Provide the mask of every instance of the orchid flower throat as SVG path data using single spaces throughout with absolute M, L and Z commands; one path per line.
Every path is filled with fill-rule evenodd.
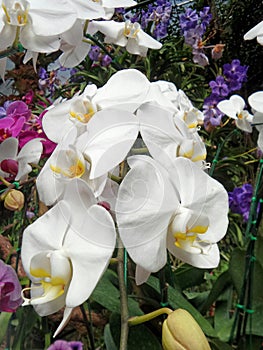
M 74 121 L 78 121 L 84 124 L 88 123 L 89 121 L 92 117 L 97 111 L 97 107 L 88 99 L 84 99 L 80 100 L 79 99 L 73 102 L 72 101 L 70 112 L 69 111 L 70 116 L 70 120 Z
M 196 241 L 203 242 L 199 239 L 199 235 L 205 234 L 209 227 L 209 220 L 207 216 L 203 215 L 198 215 L 191 210 L 186 208 L 181 208 L 178 213 L 174 217 L 169 227 L 169 229 L 173 236 L 175 241 L 174 242 L 175 246 L 189 252 L 195 253 L 198 248 L 198 252 L 200 252 L 200 248 L 194 245 Z
M 69 178 L 70 179 L 75 178 L 79 178 L 83 176 L 85 172 L 86 167 L 85 166 L 85 161 L 82 154 L 76 150 L 76 152 L 73 148 L 68 150 L 60 151 L 58 154 L 56 164 L 50 164 L 50 167 L 53 172 L 57 175 L 59 175 L 65 178 Z
M 140 30 L 140 24 L 136 22 L 135 23 L 131 23 L 130 19 L 125 22 L 125 25 L 123 33 L 127 38 L 136 38 L 138 33 Z
M 72 268 L 70 260 L 66 257 L 62 255 L 59 251 L 54 251 L 56 252 L 48 253 L 43 260 L 43 255 L 41 253 L 35 256 L 32 260 L 30 269 L 30 273 L 33 277 L 34 281 L 31 287 L 22 289 L 22 296 L 24 300 L 23 306 L 32 305 L 43 304 L 58 298 L 63 295 L 72 278 Z M 31 298 L 24 297 L 24 293 L 29 290 L 31 293 Z
M 6 16 L 7 23 L 11 25 L 20 26 L 24 26 L 27 24 L 28 20 L 28 14 L 29 8 L 24 1 L 14 1 L 12 7 L 8 7 L 3 3 L 2 2 L 2 7 L 4 12 Z
M 242 119 L 246 119 L 249 115 L 248 111 L 243 111 L 245 110 L 241 111 L 240 113 L 237 113 L 237 118 L 241 120 Z

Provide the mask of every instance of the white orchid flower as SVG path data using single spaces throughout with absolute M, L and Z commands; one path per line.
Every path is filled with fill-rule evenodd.
M 132 54 L 139 55 L 143 57 L 147 55 L 148 48 L 155 49 L 160 49 L 162 46 L 162 44 L 147 34 L 141 29 L 140 24 L 136 22 L 132 24 L 129 20 L 125 22 L 117 22 L 110 20 L 112 21 L 94 21 L 90 24 L 90 28 L 94 31 L 99 31 L 105 35 L 104 42 L 110 44 L 115 44 L 126 48 L 127 51 Z
M 0 11 L 0 34 L 1 38 L 0 49 L 2 50 L 13 45 L 14 41 L 18 39 L 25 48 L 34 52 L 51 52 L 56 51 L 59 47 L 59 35 L 71 28 L 76 20 L 77 16 L 74 9 L 70 7 L 66 0 L 59 0 L 55 2 L 51 0 L 48 0 L 43 3 L 36 0 L 2 0 L 2 5 Z
M 10 137 L 3 141 L 0 146 L 0 176 L 7 178 L 11 175 L 15 176 L 15 181 L 21 181 L 25 180 L 27 176 L 32 170 L 31 164 L 38 164 L 39 160 L 41 156 L 43 147 L 40 139 L 35 139 L 31 140 L 24 145 L 22 149 L 18 153 L 18 141 L 15 137 Z
M 248 97 L 248 101 L 250 105 L 253 109 L 254 110 L 258 112 L 263 113 L 263 91 L 259 91 L 252 94 Z
M 244 36 L 244 40 L 251 40 L 255 38 L 257 38 L 258 43 L 261 45 L 263 45 L 263 20 L 260 22 L 246 33 Z
M 80 178 L 86 182 L 96 197 L 100 196 L 106 184 L 107 178 L 107 173 L 95 179 L 90 180 L 90 163 L 84 159 L 84 156 L 81 151 L 76 148 L 76 130 L 73 129 L 56 148 L 45 164 L 37 178 L 37 188 L 40 200 L 47 205 L 52 205 L 62 197 L 68 185 L 73 179 Z
M 152 157 L 159 161 L 162 165 L 168 169 L 173 166 L 175 159 L 180 156 L 188 158 L 197 163 L 202 167 L 206 157 L 206 149 L 204 143 L 196 131 L 195 133 L 190 132 L 185 122 L 169 111 L 153 103 L 144 103 L 138 110 L 137 115 L 140 121 L 140 131 L 143 139 Z
M 250 105 L 252 108 L 252 112 L 254 113 L 253 120 L 253 124 L 259 132 L 257 143 L 259 148 L 263 153 L 263 91 L 259 91 L 254 93 L 248 97 L 248 101 Z
M 218 248 L 216 243 L 225 235 L 228 223 L 228 197 L 227 193 L 221 184 L 210 177 L 190 160 L 183 158 L 177 158 L 174 163 L 174 170 L 169 174 L 153 159 L 146 156 L 136 156 L 128 158 L 130 169 L 120 186 L 116 206 L 116 218 L 121 238 L 130 256 L 138 266 L 136 279 L 137 283 L 143 283 L 148 277 L 150 273 L 159 271 L 166 264 L 166 247 L 176 257 L 187 263 L 200 268 L 212 268 L 218 265 L 220 257 Z
M 76 147 L 83 153 L 85 158 L 89 161 L 91 167 L 89 177 L 92 180 L 100 177 L 109 172 L 124 160 L 138 136 L 139 128 L 139 123 L 135 115 L 130 112 L 115 109 L 107 108 L 96 113 L 87 126 L 87 131 L 79 137 L 76 142 Z
M 69 184 L 63 199 L 56 205 L 32 224 L 28 226 L 24 232 L 21 252 L 24 269 L 32 281 L 30 300 L 24 297 L 25 301 L 23 305 L 32 305 L 40 316 L 45 316 L 56 312 L 65 306 L 64 317 L 54 336 L 60 332 L 68 321 L 73 308 L 83 303 L 91 294 L 108 265 L 115 246 L 116 235 L 114 223 L 108 211 L 101 206 L 96 204 L 96 200 L 87 185 L 81 179 L 76 179 Z
M 89 122 L 98 111 L 111 107 L 116 108 L 130 112 L 134 112 L 144 100 L 150 87 L 150 83 L 144 74 L 134 69 L 127 69 L 115 73 L 102 88 L 97 89 L 96 85 L 88 85 L 84 91 L 83 94 L 74 96 L 72 99 L 65 101 L 49 109 L 43 118 L 43 128 L 49 139 L 57 143 L 71 130 L 74 125 L 79 129 L 79 135 L 85 131 Z M 128 86 L 124 88 L 120 88 L 126 85 L 129 82 Z
M 235 123 L 238 128 L 244 131 L 248 132 L 252 132 L 252 128 L 251 123 L 253 119 L 253 117 L 248 111 L 244 109 L 245 107 L 245 102 L 241 96 L 237 95 L 232 95 L 229 100 L 225 100 L 221 101 L 217 104 L 218 109 L 226 115 L 231 118 L 235 120 Z

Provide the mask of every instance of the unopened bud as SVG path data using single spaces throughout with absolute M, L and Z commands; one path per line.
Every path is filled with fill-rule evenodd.
M 6 209 L 13 211 L 19 211 L 23 208 L 24 204 L 24 194 L 20 191 L 15 189 L 11 189 L 6 195 L 4 199 L 4 205 Z
M 164 350 L 185 350 L 189 349 L 194 350 L 211 350 L 207 340 L 202 330 L 190 313 L 183 309 L 177 309 L 169 314 L 167 318 L 163 323 L 162 336 L 162 344 Z

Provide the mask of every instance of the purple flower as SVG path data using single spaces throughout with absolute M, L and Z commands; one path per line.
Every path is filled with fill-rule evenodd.
M 240 187 L 234 188 L 233 192 L 229 192 L 229 205 L 230 209 L 233 213 L 237 213 L 242 215 L 245 222 L 248 221 L 249 214 L 253 192 L 253 188 L 251 184 L 246 183 Z
M 225 80 L 223 76 L 217 76 L 215 81 L 210 81 L 209 85 L 212 90 L 212 93 L 219 96 L 224 96 L 222 97 L 228 96 L 229 92 L 228 85 L 227 85 Z
M 193 62 L 200 65 L 204 67 L 210 64 L 209 63 L 208 57 L 207 57 L 202 49 L 194 49 L 193 52 Z
M 195 27 L 197 25 L 199 18 L 198 14 L 197 14 L 196 10 L 192 10 L 191 8 L 187 8 L 185 12 L 186 13 L 181 14 L 179 18 L 180 20 L 180 26 L 183 31 L 188 30 Z
M 94 61 L 98 61 L 99 59 L 100 53 L 101 55 L 101 51 L 99 47 L 100 46 L 92 46 L 88 54 L 90 59 Z
M 47 350 L 82 350 L 83 348 L 83 343 L 78 341 L 72 341 L 68 342 L 64 340 L 58 340 L 53 343 L 53 344 L 49 346 Z
M 220 125 L 223 114 L 217 107 L 218 102 L 222 100 L 222 97 L 219 96 L 214 94 L 209 95 L 204 101 L 203 109 L 204 119 L 204 125 L 206 129 L 209 125 L 215 126 L 219 126 Z
M 21 286 L 18 279 L 17 275 L 15 271 L 11 266 L 6 264 L 0 259 L 0 312 L 15 312 L 18 307 L 22 304 L 23 300 L 21 296 Z
M 244 66 L 240 65 L 240 61 L 238 59 L 234 59 L 231 63 L 224 64 L 223 67 L 223 73 L 226 78 L 229 88 L 230 91 L 235 91 L 240 89 L 247 78 L 247 74 L 248 66 Z
M 101 66 L 106 67 L 107 67 L 111 64 L 112 60 L 112 58 L 108 55 L 104 55 L 101 61 Z
M 210 22 L 212 18 L 212 14 L 208 12 L 210 12 L 210 7 L 204 7 L 202 11 L 200 11 L 199 15 L 200 13 L 201 24 L 204 28 L 204 32 L 205 31 Z

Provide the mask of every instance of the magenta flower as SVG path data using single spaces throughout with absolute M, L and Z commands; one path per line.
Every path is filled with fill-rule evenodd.
M 6 139 L 10 137 L 16 137 L 20 132 L 21 131 L 26 120 L 25 117 L 21 116 L 18 120 L 8 116 L 1 119 L 0 120 L 0 142 L 2 142 Z
M 15 312 L 18 307 L 22 304 L 23 300 L 21 296 L 21 286 L 18 279 L 17 275 L 15 271 L 11 266 L 6 264 L 0 259 L 0 312 Z

